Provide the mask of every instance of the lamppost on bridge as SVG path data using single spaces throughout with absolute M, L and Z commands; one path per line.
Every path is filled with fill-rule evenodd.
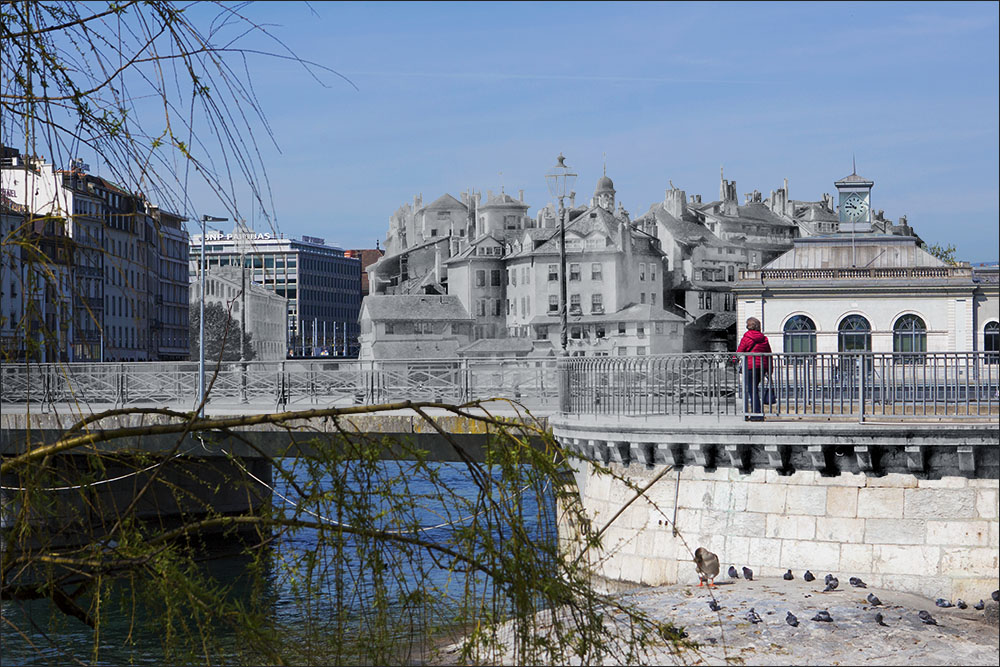
M 205 383 L 205 301 L 206 263 L 205 252 L 206 226 L 208 222 L 223 222 L 229 219 L 225 218 L 203 215 L 201 219 L 202 227 L 200 250 L 200 304 L 199 349 L 199 384 L 198 397 L 199 415 L 204 417 Z
M 567 318 L 567 289 L 566 266 L 565 227 L 566 212 L 564 206 L 564 199 L 567 193 L 573 189 L 577 176 L 565 163 L 565 157 L 560 153 L 557 159 L 557 164 L 545 175 L 550 194 L 558 200 L 560 275 L 560 300 L 559 304 L 561 355 L 567 356 L 568 329 Z

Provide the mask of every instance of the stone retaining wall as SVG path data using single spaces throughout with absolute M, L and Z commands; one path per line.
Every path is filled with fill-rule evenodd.
M 720 555 L 723 579 L 729 564 L 750 566 L 760 576 L 778 576 L 790 567 L 798 579 L 807 567 L 821 579 L 828 571 L 837 574 L 846 586 L 848 576 L 859 576 L 873 586 L 928 596 L 977 601 L 997 589 L 1000 555 L 998 539 L 998 492 L 1000 480 L 945 477 L 933 481 L 898 472 L 872 478 L 863 473 L 844 473 L 828 478 L 813 470 L 801 470 L 782 477 L 776 470 L 759 468 L 746 473 L 732 467 L 708 471 L 703 467 L 688 465 L 663 477 L 616 519 L 604 534 L 598 573 L 607 578 L 652 585 L 698 580 L 691 560 L 693 549 L 701 545 Z M 581 464 L 577 480 L 586 511 L 599 529 L 635 494 L 623 484 L 607 475 L 595 475 L 590 464 Z M 611 469 L 643 488 L 664 466 L 627 466 L 611 462 Z M 676 538 L 670 524 L 677 495 Z

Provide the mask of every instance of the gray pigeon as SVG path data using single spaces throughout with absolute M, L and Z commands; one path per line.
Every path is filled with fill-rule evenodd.
M 956 605 L 958 608 L 963 610 L 968 608 L 968 607 L 967 603 L 963 600 L 962 599 L 958 599 L 956 603 Z
M 786 615 L 786 622 L 789 626 L 793 627 L 797 627 L 799 624 L 797 617 L 793 615 L 789 610 Z
M 820 622 L 832 622 L 833 620 L 831 616 L 828 611 L 824 610 L 817 613 L 812 619 L 813 621 Z
M 791 569 L 788 569 L 786 573 L 783 575 L 783 579 L 787 581 L 793 580 L 794 578 Z
M 942 598 L 938 598 L 935 602 L 936 606 L 943 608 L 950 608 L 954 606 L 951 602 Z
M 747 620 L 753 624 L 757 624 L 762 622 L 762 618 L 758 615 L 753 607 L 751 607 L 746 616 Z
M 745 579 L 749 581 L 753 581 L 753 571 L 745 566 L 741 568 Z
M 973 605 L 974 609 L 978 610 L 982 610 L 986 607 L 985 606 L 984 600 L 981 599 L 977 604 Z
M 828 573 L 824 578 L 824 583 L 828 584 L 829 582 L 835 578 L 833 574 Z
M 732 579 L 738 579 L 739 577 L 737 571 L 734 566 L 730 566 L 728 570 L 728 576 Z
M 933 625 L 937 625 L 936 621 L 929 612 L 922 610 L 917 615 L 924 624 Z
M 879 613 L 876 613 L 875 618 L 876 623 L 880 626 L 887 627 L 888 627 L 884 620 L 883 614 Z
M 707 581 L 710 588 L 714 585 L 714 578 L 718 576 L 720 569 L 720 565 L 718 557 L 716 554 L 702 547 L 698 547 L 695 552 L 694 559 L 699 577 L 699 587 Z
M 716 612 L 720 611 L 721 607 L 717 602 L 715 599 L 709 601 L 708 605 L 712 611 Z
M 993 601 L 1000 602 L 1000 589 L 994 591 L 991 595 Z
M 850 577 L 849 580 L 850 585 L 854 587 L 861 588 L 867 588 L 866 584 L 860 578 L 856 577 Z
M 811 573 L 812 572 L 808 570 L 804 573 L 803 578 L 806 582 L 810 582 L 814 580 L 815 576 Z
M 882 604 L 881 600 L 878 597 L 871 593 L 867 594 L 867 600 L 871 605 L 876 606 L 881 606 Z
M 823 592 L 830 592 L 836 589 L 839 585 L 839 580 L 835 577 L 831 577 L 827 582 L 826 587 Z

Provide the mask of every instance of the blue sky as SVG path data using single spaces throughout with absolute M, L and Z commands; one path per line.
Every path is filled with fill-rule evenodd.
M 620 4 L 614 3 L 358 4 L 256 3 L 244 9 L 303 58 L 324 64 L 350 79 L 358 89 L 329 74 L 320 75 L 325 87 L 289 61 L 259 58 L 250 61 L 257 92 L 279 145 L 261 142 L 273 193 L 277 225 L 284 234 L 321 236 L 344 247 L 371 247 L 385 236 L 388 218 L 397 207 L 422 192 L 425 201 L 465 189 L 525 191 L 532 213 L 549 200 L 543 177 L 561 150 L 580 176 L 576 191 L 586 200 L 601 174 L 603 153 L 622 202 L 635 215 L 661 199 L 669 183 L 710 200 L 718 196 L 720 166 L 741 194 L 757 189 L 767 194 L 789 178 L 791 198 L 817 200 L 850 170 L 855 154 L 859 173 L 875 181 L 872 206 L 894 219 L 904 214 L 927 243 L 956 244 L 961 259 L 984 262 L 998 257 L 998 5 L 994 3 L 768 3 Z M 211 196 L 195 194 L 196 214 L 212 213 Z

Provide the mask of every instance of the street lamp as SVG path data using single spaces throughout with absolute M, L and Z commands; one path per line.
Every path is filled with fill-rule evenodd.
M 561 352 L 562 356 L 567 356 L 568 329 L 567 320 L 567 295 L 564 198 L 568 192 L 572 190 L 577 177 L 565 163 L 565 157 L 560 153 L 556 164 L 545 176 L 551 196 L 558 198 L 560 273 L 560 330 Z
M 205 295 L 206 269 L 205 248 L 206 226 L 208 222 L 223 222 L 229 219 L 204 215 L 201 220 L 202 226 L 200 249 L 200 305 L 199 360 L 199 389 L 198 393 L 199 399 L 199 415 L 204 417 L 205 385 Z

